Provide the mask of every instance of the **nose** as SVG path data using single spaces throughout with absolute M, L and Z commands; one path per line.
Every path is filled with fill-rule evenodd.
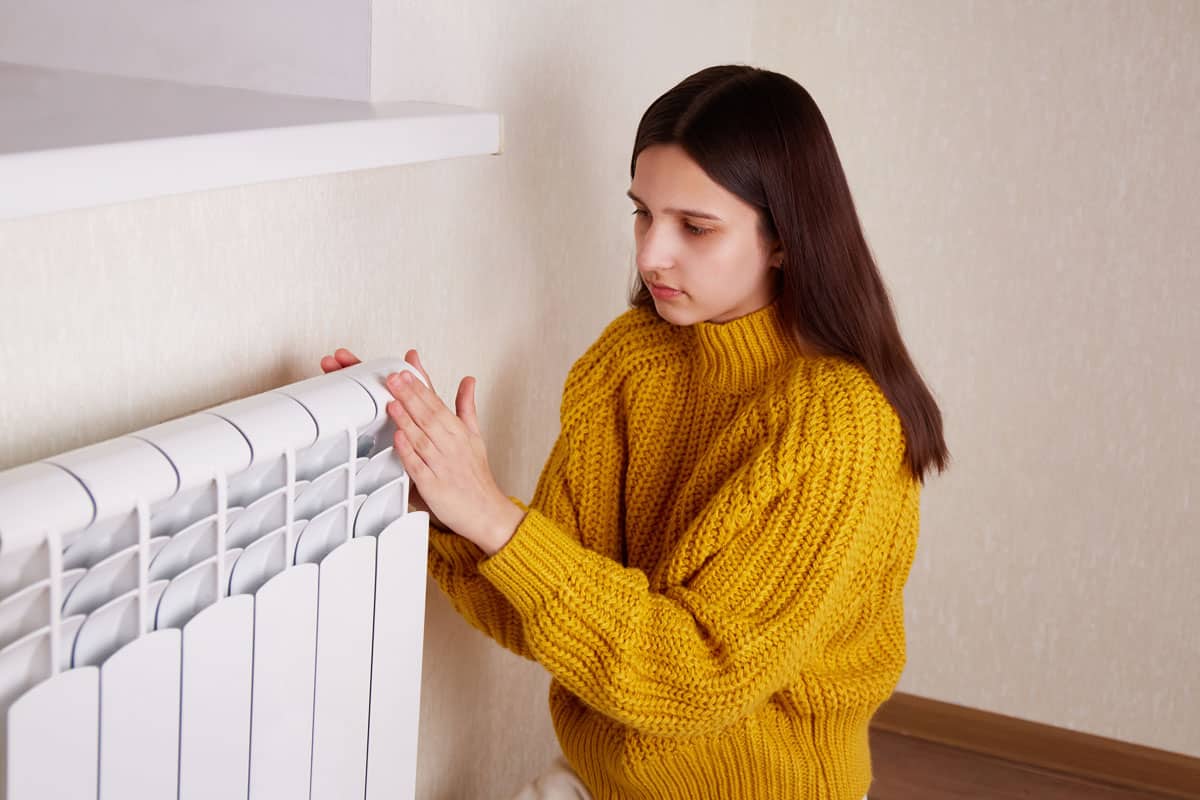
M 665 227 L 651 224 L 637 237 L 636 246 L 636 262 L 639 269 L 646 276 L 670 269 L 674 263 L 673 246 Z

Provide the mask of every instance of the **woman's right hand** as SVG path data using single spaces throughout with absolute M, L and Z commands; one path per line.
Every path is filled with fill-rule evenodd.
M 321 360 L 320 365 L 325 374 L 360 363 L 359 359 L 351 352 L 343 347 L 335 350 L 332 356 L 326 355 Z M 423 511 L 430 514 L 430 523 L 444 530 L 445 526 L 433 514 L 421 496 L 415 484 L 410 479 L 409 484 L 409 511 Z M 426 381 L 430 379 L 425 375 Z

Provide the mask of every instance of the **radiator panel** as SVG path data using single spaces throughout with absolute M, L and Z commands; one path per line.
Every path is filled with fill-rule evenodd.
M 422 637 L 426 584 L 428 513 L 418 512 L 396 519 L 379 535 L 375 587 L 375 617 L 366 800 L 389 800 L 394 797 L 412 797 L 416 793 L 416 759 L 396 759 L 392 754 L 416 751 L 420 697 L 421 651 L 411 645 Z
M 376 548 L 374 538 L 362 537 L 343 544 L 323 559 L 320 565 L 318 600 L 317 653 L 311 800 L 338 800 L 342 798 L 364 796 L 371 669 L 372 624 Z
M 99 737 L 99 671 L 90 667 L 63 672 L 33 688 L 12 705 L 8 716 L 9 734 L 8 747 L 12 800 L 82 800 L 96 795 Z
M 253 597 L 237 595 L 206 608 L 184 625 L 182 640 L 182 696 L 180 726 L 180 800 L 229 800 L 245 798 L 248 784 L 253 630 Z
M 309 797 L 315 675 L 317 617 L 318 567 L 306 563 L 272 578 L 255 593 L 255 647 L 251 727 L 250 800 L 272 800 L 276 798 Z
M 181 632 L 176 628 L 149 633 L 121 649 L 107 660 L 100 669 L 100 800 L 121 800 L 125 798 L 174 797 L 178 789 L 179 705 L 181 686 Z

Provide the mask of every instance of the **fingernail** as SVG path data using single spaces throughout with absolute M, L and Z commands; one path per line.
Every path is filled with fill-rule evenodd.
M 403 372 L 400 379 L 406 382 L 412 382 L 413 378 L 412 374 L 408 372 Z

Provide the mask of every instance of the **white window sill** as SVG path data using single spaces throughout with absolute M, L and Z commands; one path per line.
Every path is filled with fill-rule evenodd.
M 419 102 L 373 103 L 278 94 L 0 63 L 0 218 L 9 218 L 191 191 L 471 155 L 496 154 L 502 151 L 502 117 L 497 113 L 460 106 Z

